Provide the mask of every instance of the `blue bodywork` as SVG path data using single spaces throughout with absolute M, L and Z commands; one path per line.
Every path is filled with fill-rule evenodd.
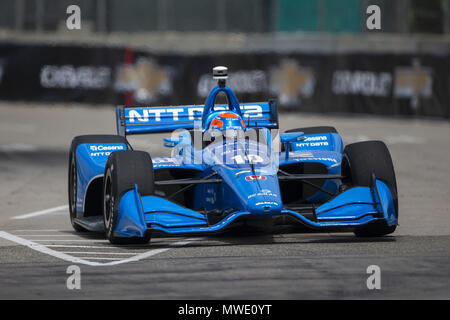
M 171 157 L 152 158 L 155 173 L 161 170 L 188 170 L 193 180 L 215 179 L 220 181 L 198 183 L 191 187 L 189 207 L 168 199 L 165 195 L 157 192 L 152 195 L 141 195 L 137 185 L 125 193 L 120 200 L 118 218 L 114 235 L 121 237 L 143 237 L 149 228 L 169 234 L 199 234 L 223 231 L 241 221 L 289 216 L 295 221 L 314 229 L 353 229 L 375 221 L 384 221 L 388 226 L 397 225 L 397 216 L 391 191 L 385 183 L 374 176 L 372 186 L 357 186 L 341 191 L 341 166 L 343 147 L 341 138 L 338 133 L 305 134 L 301 132 L 280 134 L 279 145 L 274 148 L 274 132 L 269 130 L 279 128 L 275 101 L 240 104 L 231 88 L 217 86 L 211 92 L 204 106 L 118 107 L 116 111 L 118 134 L 122 136 L 147 133 L 177 131 L 177 135 L 164 139 L 164 147 L 173 148 Z M 306 164 L 315 164 L 320 166 L 330 178 L 324 177 L 319 184 L 321 188 L 309 195 L 306 201 L 312 211 L 310 215 L 283 203 L 283 193 L 279 176 L 279 169 Z M 128 146 L 120 143 L 80 144 L 76 151 L 78 168 L 77 211 L 81 217 L 89 187 L 95 179 L 102 179 L 107 159 L 110 153 L 117 150 L 126 150 Z M 248 130 L 256 128 L 263 138 L 256 141 L 223 141 L 198 149 L 193 147 L 193 140 L 200 139 L 217 113 L 226 109 L 242 117 Z M 215 105 L 216 96 L 222 92 L 227 96 L 228 105 Z M 210 219 L 213 212 L 216 219 Z M 225 162 L 226 157 L 232 161 Z

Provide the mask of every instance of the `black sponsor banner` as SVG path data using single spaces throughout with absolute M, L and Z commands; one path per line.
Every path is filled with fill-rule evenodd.
M 200 104 L 204 102 L 210 89 L 215 85 L 211 75 L 212 66 L 225 65 L 229 67 L 228 85 L 233 88 L 241 101 L 246 102 L 277 99 L 280 108 L 297 111 L 360 113 L 391 115 L 417 115 L 450 118 L 450 103 L 449 60 L 447 55 L 365 54 L 297 54 L 253 53 L 198 55 L 152 54 L 123 47 L 89 47 L 11 44 L 3 43 L 0 47 L 0 99 L 5 100 L 52 102 L 78 102 L 108 104 L 138 104 L 153 105 Z

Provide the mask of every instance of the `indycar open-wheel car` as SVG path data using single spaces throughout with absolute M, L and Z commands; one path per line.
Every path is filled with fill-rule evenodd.
M 215 67 L 214 78 L 218 80 L 218 85 L 212 89 L 204 105 L 146 107 L 142 106 L 120 106 L 116 108 L 117 135 L 90 135 L 75 137 L 70 145 L 68 191 L 71 223 L 76 231 L 104 232 L 111 243 L 147 243 L 154 231 L 171 235 L 206 234 L 222 232 L 237 226 L 250 228 L 282 223 L 299 224 L 318 231 L 352 231 L 358 236 L 382 236 L 394 232 L 398 223 L 398 198 L 396 179 L 391 157 L 386 145 L 380 141 L 364 141 L 343 146 L 342 139 L 334 127 L 311 127 L 294 129 L 278 134 L 278 117 L 276 101 L 240 104 L 232 90 L 226 86 L 227 71 L 226 67 Z M 133 150 L 126 137 L 130 135 L 176 131 L 164 140 L 164 146 L 172 149 L 170 157 L 152 157 L 146 152 Z M 225 95 L 228 104 L 215 104 L 218 93 Z

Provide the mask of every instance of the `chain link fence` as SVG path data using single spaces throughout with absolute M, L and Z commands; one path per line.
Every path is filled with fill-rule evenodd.
M 69 5 L 78 5 L 81 9 L 84 32 L 147 32 L 164 31 L 266 33 L 271 32 L 289 32 L 302 31 L 306 32 L 353 33 L 365 32 L 366 8 L 370 5 L 376 4 L 381 8 L 382 32 L 399 33 L 449 33 L 450 0 L 318 0 L 301 1 L 297 0 L 131 0 L 124 1 L 120 0 L 1 0 L 0 5 L 0 28 L 8 30 L 57 32 L 65 29 L 66 10 Z

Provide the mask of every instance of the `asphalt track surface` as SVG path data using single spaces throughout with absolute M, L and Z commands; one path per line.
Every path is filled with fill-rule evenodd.
M 79 134 L 98 133 L 114 133 L 114 112 L 110 106 L 95 110 L 71 105 L 48 107 L 0 103 L 0 299 L 88 299 L 92 298 L 149 299 L 450 299 L 450 211 L 449 198 L 450 122 L 434 120 L 391 119 L 384 117 L 329 116 L 306 114 L 281 114 L 280 121 L 283 129 L 306 126 L 331 125 L 337 128 L 346 143 L 369 139 L 381 139 L 387 143 L 393 158 L 398 180 L 400 215 L 400 225 L 393 235 L 380 238 L 359 239 L 350 233 L 307 233 L 295 228 L 278 228 L 271 234 L 248 234 L 236 232 L 215 237 L 155 237 L 147 246 L 112 246 L 101 235 L 76 233 L 71 229 L 67 207 L 67 153 L 72 137 Z M 136 148 L 150 151 L 152 155 L 165 155 L 160 136 L 130 138 Z M 69 276 L 66 272 L 69 265 L 78 265 L 81 270 L 81 290 L 69 290 L 65 284 Z M 367 267 L 375 264 L 381 269 L 381 290 L 367 289 Z

